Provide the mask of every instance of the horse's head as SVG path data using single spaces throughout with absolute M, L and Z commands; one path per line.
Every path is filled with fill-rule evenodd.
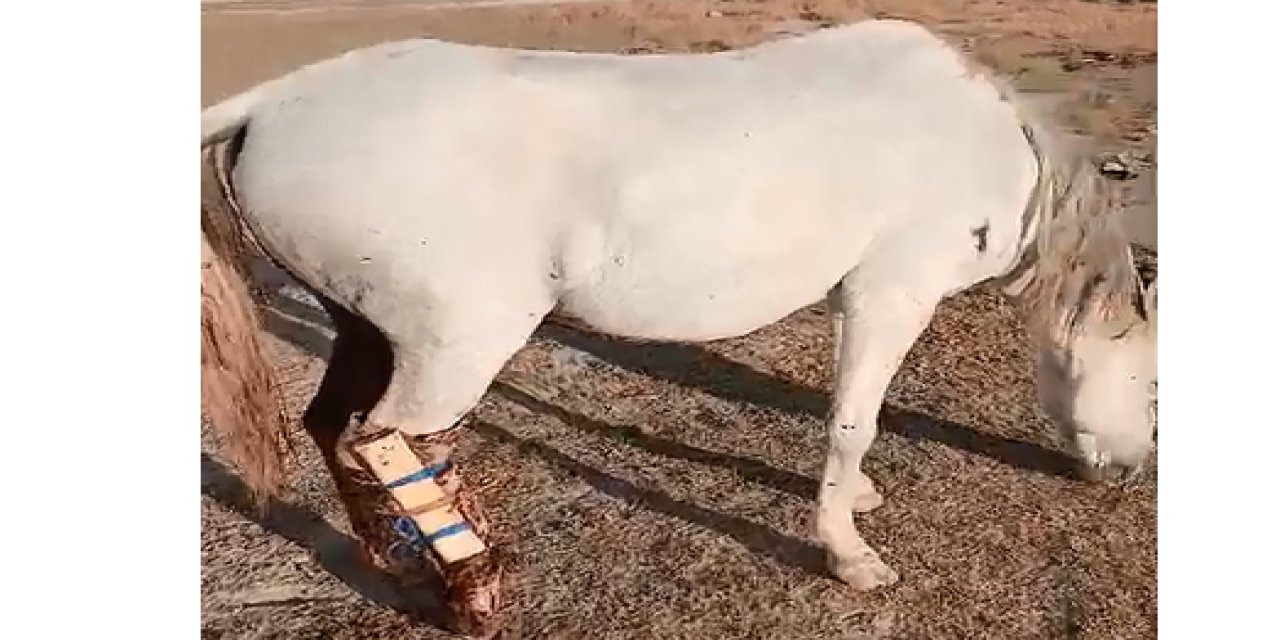
M 1146 282 L 1135 261 L 1130 241 L 1120 221 L 1115 192 L 1090 162 L 1082 161 L 1043 170 L 1051 177 L 1040 181 L 1032 201 L 1038 225 L 1033 268 L 1015 271 L 1010 290 L 1026 309 L 1038 355 L 1040 405 L 1054 422 L 1060 438 L 1082 464 L 1084 477 L 1097 481 L 1127 481 L 1136 477 L 1152 451 L 1155 437 L 1156 335 L 1156 277 Z
M 1084 475 L 1091 480 L 1125 482 L 1137 476 L 1153 447 L 1155 425 L 1154 406 L 1156 376 L 1156 285 L 1154 281 L 1148 286 L 1138 285 L 1138 294 L 1132 304 L 1109 315 L 1092 315 L 1064 340 L 1049 340 L 1042 343 L 1039 355 L 1039 393 L 1042 406 L 1055 423 L 1065 443 L 1082 462 Z

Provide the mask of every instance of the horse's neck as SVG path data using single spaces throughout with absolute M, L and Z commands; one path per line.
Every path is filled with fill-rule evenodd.
M 1038 338 L 1061 339 L 1091 315 L 1111 316 L 1132 301 L 1138 275 L 1127 239 L 1101 177 L 1087 173 L 1088 169 L 1077 167 L 1069 174 L 1051 173 L 1047 182 L 1037 186 L 1025 218 L 1021 252 L 1013 267 L 993 282 L 1022 309 L 1033 336 Z
M 1117 220 L 1059 219 L 1056 215 L 1040 222 L 1044 226 L 1037 239 L 1027 247 L 1017 267 L 1003 278 L 1003 289 L 1023 311 L 1034 336 L 1059 341 L 1079 328 L 1081 323 L 1114 316 L 1122 312 L 1133 303 L 1138 273 L 1133 261 L 1127 238 Z
M 1043 315 L 1033 307 L 1037 301 L 1031 291 L 1037 275 L 1040 256 L 1037 239 L 1033 228 L 1029 238 L 1025 239 L 1019 255 L 1012 268 L 1005 273 L 992 279 L 992 283 L 1028 317 Z M 1032 223 L 1039 226 L 1039 220 Z
M 1049 246 L 1044 236 L 1055 221 L 1057 210 L 1053 205 L 1055 201 L 1055 180 L 1048 174 L 1051 170 L 1046 164 L 1029 131 L 1024 127 L 1032 144 L 1032 148 L 1036 151 L 1039 176 L 1023 214 L 1018 243 L 1018 254 L 1011 267 L 1004 273 L 991 280 L 1006 295 L 1023 306 L 1024 299 L 1036 277 L 1042 248 Z

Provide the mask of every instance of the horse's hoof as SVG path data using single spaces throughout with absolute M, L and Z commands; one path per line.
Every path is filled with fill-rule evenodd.
M 505 620 L 503 616 L 503 569 L 491 550 L 449 568 L 447 597 L 453 625 L 459 633 L 471 638 L 489 639 L 503 630 Z
M 879 587 L 892 585 L 897 582 L 899 578 L 896 572 L 880 560 L 872 550 L 846 561 L 836 561 L 833 570 L 837 577 L 854 589 L 861 591 L 868 591 Z
M 873 489 L 869 492 L 861 494 L 855 497 L 853 503 L 853 511 L 857 513 L 866 513 L 878 508 L 883 505 L 884 501 L 883 496 L 877 491 Z

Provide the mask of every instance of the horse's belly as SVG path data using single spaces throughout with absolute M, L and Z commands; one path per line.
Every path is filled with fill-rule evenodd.
M 690 253 L 677 256 L 625 255 L 607 260 L 590 281 L 567 291 L 561 298 L 561 312 L 606 333 L 643 339 L 685 341 L 706 341 L 742 335 L 779 320 L 798 309 L 822 299 L 849 269 L 849 255 L 822 254 L 820 249 L 817 254 L 786 260 L 741 261 L 708 259 L 705 253 Z
M 669 289 L 647 293 L 632 292 L 606 305 L 596 304 L 599 297 L 590 292 L 564 304 L 561 312 L 586 323 L 595 329 L 610 334 L 641 339 L 682 341 L 705 341 L 740 336 L 777 321 L 794 311 L 817 300 L 825 287 L 801 296 L 792 291 L 777 297 L 762 298 L 759 290 L 745 291 L 680 291 Z M 582 297 L 597 298 L 584 301 Z

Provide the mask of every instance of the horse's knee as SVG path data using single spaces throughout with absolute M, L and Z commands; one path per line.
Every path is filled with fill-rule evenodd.
M 349 425 L 353 416 L 365 416 L 372 410 L 386 393 L 393 370 L 393 358 L 390 344 L 378 330 L 366 321 L 332 305 L 326 305 L 335 326 L 335 336 L 329 361 L 321 383 L 302 418 L 302 423 L 327 456 L 331 454 L 339 436 Z

